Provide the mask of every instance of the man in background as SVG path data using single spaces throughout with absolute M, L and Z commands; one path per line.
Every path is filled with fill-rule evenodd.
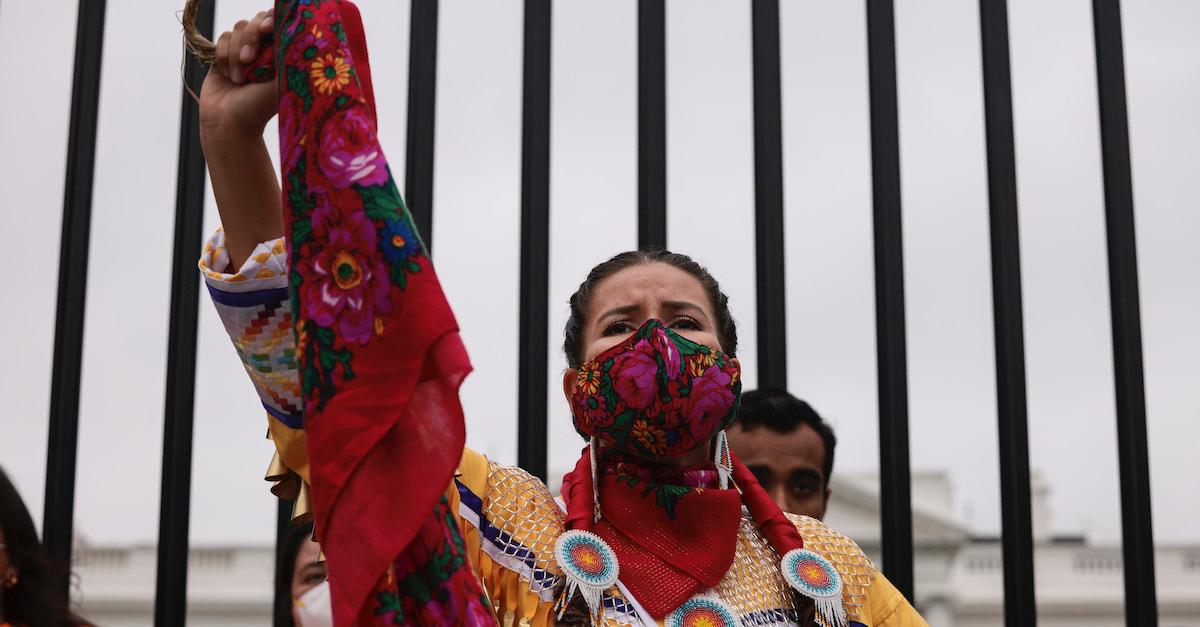
M 836 438 L 831 428 L 809 404 L 782 390 L 765 388 L 744 393 L 736 421 L 727 431 L 731 449 L 754 474 L 762 486 L 783 511 L 806 515 L 819 520 L 824 517 L 830 493 L 828 482 L 832 471 Z

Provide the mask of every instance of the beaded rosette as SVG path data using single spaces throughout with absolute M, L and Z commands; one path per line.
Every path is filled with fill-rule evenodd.
M 715 598 L 706 596 L 696 596 L 687 601 L 669 615 L 665 622 L 666 627 L 734 627 L 741 624 L 731 607 Z
M 600 601 L 602 593 L 616 583 L 619 575 L 619 564 L 616 554 L 606 542 L 594 533 L 582 530 L 571 530 L 560 535 L 555 544 L 555 560 L 565 575 L 566 583 L 563 593 L 556 606 L 560 618 L 565 612 L 573 595 L 578 591 L 585 601 L 592 615 L 598 618 L 601 610 Z
M 793 549 L 785 554 L 781 563 L 782 574 L 790 586 L 805 596 L 813 599 L 816 609 L 826 624 L 832 627 L 846 627 L 848 623 L 842 600 L 843 582 L 838 572 L 830 562 L 820 555 L 808 549 Z

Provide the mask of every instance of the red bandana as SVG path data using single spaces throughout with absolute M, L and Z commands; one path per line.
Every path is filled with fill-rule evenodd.
M 607 473 L 600 477 L 599 498 L 603 514 L 599 522 L 592 523 L 590 516 L 568 516 L 568 528 L 591 530 L 607 542 L 616 554 L 621 566 L 620 580 L 644 608 L 656 619 L 661 619 L 694 595 L 717 585 L 731 566 L 735 552 L 741 515 L 741 500 L 737 490 L 703 489 L 659 483 L 626 475 Z M 588 455 L 584 454 L 574 470 L 563 478 L 563 494 L 570 512 L 593 512 L 591 467 Z M 569 504 L 578 500 L 583 501 L 574 507 Z

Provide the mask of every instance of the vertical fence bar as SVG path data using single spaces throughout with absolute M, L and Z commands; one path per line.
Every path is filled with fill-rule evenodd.
M 410 35 L 405 200 L 427 248 L 431 250 L 433 237 L 432 228 L 436 78 L 437 55 L 438 0 L 410 0 Z
M 78 429 L 79 391 L 81 377 L 86 288 L 102 53 L 106 1 L 102 0 L 79 0 L 61 238 L 51 394 L 42 540 L 51 559 L 66 566 L 71 561 Z M 54 590 L 65 598 L 68 594 L 69 575 L 54 575 Z
M 1152 526 L 1139 294 L 1121 18 L 1119 0 L 1093 0 L 1094 33 L 1096 52 L 1107 234 L 1111 317 L 1112 321 L 1120 481 L 1122 509 L 1126 623 L 1131 627 L 1158 624 Z
M 521 222 L 518 434 L 518 466 L 544 480 L 547 473 L 548 283 L 550 143 L 551 15 L 551 0 L 525 0 L 524 11 Z
M 892 0 L 867 0 L 867 13 L 870 116 L 873 190 L 875 284 L 880 453 L 882 550 L 884 572 L 898 590 L 911 600 L 913 591 L 913 554 L 907 390 L 906 336 L 901 208 L 900 166 L 895 49 L 894 9 Z
M 1000 473 L 1005 623 L 1010 626 L 1036 625 L 1036 616 L 1026 392 L 1016 174 L 1007 8 L 1005 0 L 980 0 L 980 11 L 990 223 Z
M 751 3 L 752 18 L 754 135 L 755 149 L 756 251 L 758 374 L 760 385 L 787 388 L 786 305 L 782 152 L 782 135 L 779 0 L 756 0 Z
M 665 248 L 667 244 L 666 211 L 666 87 L 665 0 L 639 0 L 638 18 L 638 249 Z
M 278 569 L 281 565 L 282 552 L 288 535 L 291 529 L 291 520 L 293 508 L 295 501 L 287 499 L 278 499 L 277 505 L 275 550 L 276 578 L 281 577 Z M 277 587 L 274 591 L 273 604 L 273 618 L 290 615 L 290 608 L 292 604 L 291 595 Z M 294 625 L 277 620 L 273 620 L 273 627 L 295 627 Z
M 174 236 L 166 385 L 155 608 L 155 624 L 160 627 L 185 624 L 186 615 L 193 427 L 200 276 L 195 264 L 201 249 L 205 186 L 205 163 L 200 144 L 198 104 L 185 88 L 182 97 L 179 143 L 176 208 Z M 193 57 L 185 52 L 185 81 L 194 93 L 199 94 L 205 73 Z M 215 1 L 201 4 L 197 17 L 197 29 L 211 39 L 214 21 Z

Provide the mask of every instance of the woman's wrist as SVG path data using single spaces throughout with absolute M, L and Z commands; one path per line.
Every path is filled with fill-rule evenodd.
M 233 270 L 237 269 L 258 243 L 277 238 L 283 234 L 279 189 L 274 169 L 262 135 L 252 136 L 245 133 L 210 130 L 200 136 L 218 210 L 224 227 Z
M 236 122 L 228 120 L 216 120 L 206 121 L 202 119 L 199 126 L 199 132 L 202 145 L 206 153 L 211 149 L 224 151 L 229 150 L 236 151 L 243 150 L 249 146 L 255 146 L 259 143 L 264 141 L 263 134 L 265 127 L 256 129 L 250 128 Z

